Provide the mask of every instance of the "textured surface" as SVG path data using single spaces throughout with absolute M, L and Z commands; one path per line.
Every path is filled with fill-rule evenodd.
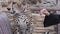
M 44 16 L 37 14 L 39 15 L 32 15 L 32 21 L 34 25 L 34 30 L 33 34 L 56 34 L 58 33 L 54 30 L 56 30 L 55 27 L 56 29 L 55 25 L 48 27 L 44 27 L 43 23 L 44 19 Z

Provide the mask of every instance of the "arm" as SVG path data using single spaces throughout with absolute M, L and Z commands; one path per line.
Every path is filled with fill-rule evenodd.
M 59 23 L 60 21 L 60 15 L 58 14 L 52 14 L 51 12 L 51 14 L 47 11 L 49 10 L 43 9 L 40 11 L 40 14 L 42 14 L 46 15 L 44 21 L 44 27 L 46 27 L 54 25 Z
M 59 23 L 60 21 L 60 15 L 54 14 L 49 14 L 51 15 L 46 15 L 44 21 L 44 27 L 46 27 L 54 25 Z

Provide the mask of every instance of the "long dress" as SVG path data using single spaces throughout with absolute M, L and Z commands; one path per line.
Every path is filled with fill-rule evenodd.
M 6 14 L 7 13 L 0 13 L 0 34 L 12 34 L 12 32 L 9 20 Z

